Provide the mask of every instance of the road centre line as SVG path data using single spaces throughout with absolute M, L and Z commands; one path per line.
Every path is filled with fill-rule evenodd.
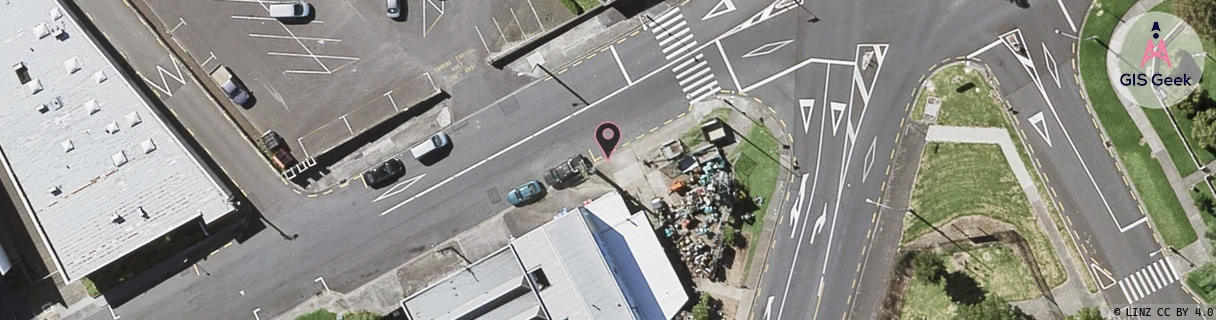
M 379 216 L 383 216 L 403 206 L 459 177 L 512 150 L 559 125 L 592 108 L 632 87 L 632 85 L 626 85 L 612 92 L 598 100 L 581 108 L 573 113 L 564 117 L 535 133 L 509 146 L 461 171 L 381 212 Z M 634 83 L 642 82 L 649 78 L 666 71 L 677 62 L 702 50 L 711 43 L 702 44 L 679 59 L 668 62 L 638 79 Z M 728 31 L 716 37 L 711 42 L 717 41 L 736 33 Z M 491 104 L 491 106 L 505 100 L 505 97 Z M 738 30 L 738 32 L 751 27 L 749 27 Z
M 799 236 L 790 268 L 787 277 L 785 288 L 782 294 L 782 299 L 778 310 L 777 319 L 781 319 L 783 314 L 784 308 L 788 297 L 789 289 L 797 262 L 801 246 L 807 241 L 802 241 L 802 236 Z M 823 118 L 820 129 L 819 140 L 817 144 L 817 154 L 815 163 L 814 176 L 810 195 L 814 195 L 817 186 L 822 155 L 823 138 L 826 127 L 827 118 Z M 804 236 L 805 234 L 806 222 L 811 219 L 805 219 L 799 231 Z M 827 108 L 821 108 L 825 117 L 829 116 Z
M 729 58 L 724 51 L 724 49 L 719 41 L 714 41 L 714 45 L 715 44 L 726 66 L 728 72 L 734 84 L 736 89 L 742 88 L 739 82 Z
M 614 59 L 623 75 L 628 85 L 632 85 L 634 83 L 630 77 L 617 52 L 614 45 L 610 45 L 609 48 L 612 54 Z
M 343 40 L 330 38 L 306 37 L 294 37 L 277 35 L 261 34 L 250 33 L 248 36 L 258 38 L 286 39 L 294 39 L 316 41 L 340 42 Z

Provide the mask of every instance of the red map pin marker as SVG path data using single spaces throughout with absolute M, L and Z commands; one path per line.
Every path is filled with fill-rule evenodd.
M 605 156 L 605 162 L 609 162 L 612 153 L 620 140 L 621 133 L 619 128 L 615 123 L 609 122 L 604 122 L 599 124 L 595 132 L 595 137 L 598 145 L 599 145 Z

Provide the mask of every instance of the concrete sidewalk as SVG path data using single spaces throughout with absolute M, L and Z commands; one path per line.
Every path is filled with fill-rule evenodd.
M 996 144 L 1000 146 L 1003 154 L 1032 206 L 1037 219 L 1046 233 L 1059 260 L 1068 275 L 1067 280 L 1061 285 L 1052 289 L 1052 294 L 1055 298 L 1055 303 L 1064 314 L 1074 314 L 1079 310 L 1087 306 L 1103 305 L 1104 300 L 1100 294 L 1088 292 L 1082 279 L 1083 274 L 1070 256 L 1064 239 L 1047 209 L 1044 199 L 1038 190 L 1025 163 L 1019 155 L 1015 145 L 1007 130 L 1000 128 L 986 128 L 939 126 L 929 126 L 925 139 L 929 142 L 978 143 Z M 1051 318 L 1053 313 L 1051 303 L 1044 296 L 1036 299 L 1013 303 L 1038 318 Z
M 1181 204 L 1192 227 L 1201 238 L 1184 248 L 1179 248 L 1189 259 L 1166 253 L 1183 274 L 1189 272 L 1192 264 L 1198 265 L 1211 260 L 1209 243 L 1201 237 L 1207 229 L 1202 219 L 1201 213 L 1194 204 L 1189 191 L 1190 186 L 1203 180 L 1202 171 L 1196 173 L 1184 178 L 1180 174 L 1164 145 L 1157 131 L 1156 132 L 1141 106 L 1123 98 L 1127 92 L 1126 86 L 1111 85 L 1113 89 L 1123 93 L 1116 95 L 1143 136 L 1142 140 L 1150 147 L 1151 153 L 1162 168 L 1176 197 Z M 1163 0 L 1141 0 L 1132 6 L 1121 18 L 1121 22 L 1147 12 Z M 1108 73 L 1121 73 L 1118 68 L 1118 61 L 1123 58 L 1113 50 L 1106 50 L 1106 67 Z M 1121 48 L 1127 31 L 1116 28 L 1107 45 L 1111 48 Z M 1089 79 L 1093 81 L 1110 81 L 1107 79 Z M 1198 162 L 1191 152 L 1192 162 Z M 1183 139 L 1190 153 L 1189 144 Z M 1133 184 L 1132 189 L 1137 189 Z M 1155 224 L 1150 217 L 1150 222 Z

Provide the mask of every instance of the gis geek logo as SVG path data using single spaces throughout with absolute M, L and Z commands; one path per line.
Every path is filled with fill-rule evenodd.
M 1144 50 L 1144 54 L 1139 67 L 1144 68 L 1149 61 L 1155 59 L 1159 59 L 1165 63 L 1167 68 L 1172 68 L 1172 66 L 1165 40 L 1161 38 L 1156 44 L 1152 43 L 1154 39 L 1159 39 L 1161 30 L 1158 22 L 1153 22 L 1152 30 L 1152 39 L 1148 39 Z M 1151 76 L 1152 84 L 1156 86 L 1192 85 L 1190 75 L 1184 73 L 1182 76 L 1174 77 L 1169 77 L 1156 73 Z M 1133 74 L 1125 74 L 1121 74 L 1120 81 L 1123 86 L 1143 86 L 1148 84 L 1145 73 Z
M 1163 108 L 1181 101 L 1191 94 L 1198 86 L 1204 62 L 1202 44 L 1192 28 L 1179 18 L 1168 13 L 1150 12 L 1131 18 L 1112 34 L 1108 45 L 1103 43 L 1105 51 L 1105 62 L 1116 91 L 1125 100 L 1150 108 Z M 1094 46 L 1085 46 L 1082 50 L 1093 50 Z

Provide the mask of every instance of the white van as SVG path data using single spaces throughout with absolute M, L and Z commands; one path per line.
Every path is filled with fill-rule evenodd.
M 410 151 L 413 157 L 418 160 L 421 160 L 434 151 L 447 146 L 451 143 L 447 134 L 443 132 L 438 132 L 419 144 L 411 148 Z
M 279 19 L 299 19 L 308 17 L 311 13 L 311 6 L 309 3 L 302 1 L 295 1 L 297 2 L 287 3 L 269 4 L 269 13 L 271 17 Z

